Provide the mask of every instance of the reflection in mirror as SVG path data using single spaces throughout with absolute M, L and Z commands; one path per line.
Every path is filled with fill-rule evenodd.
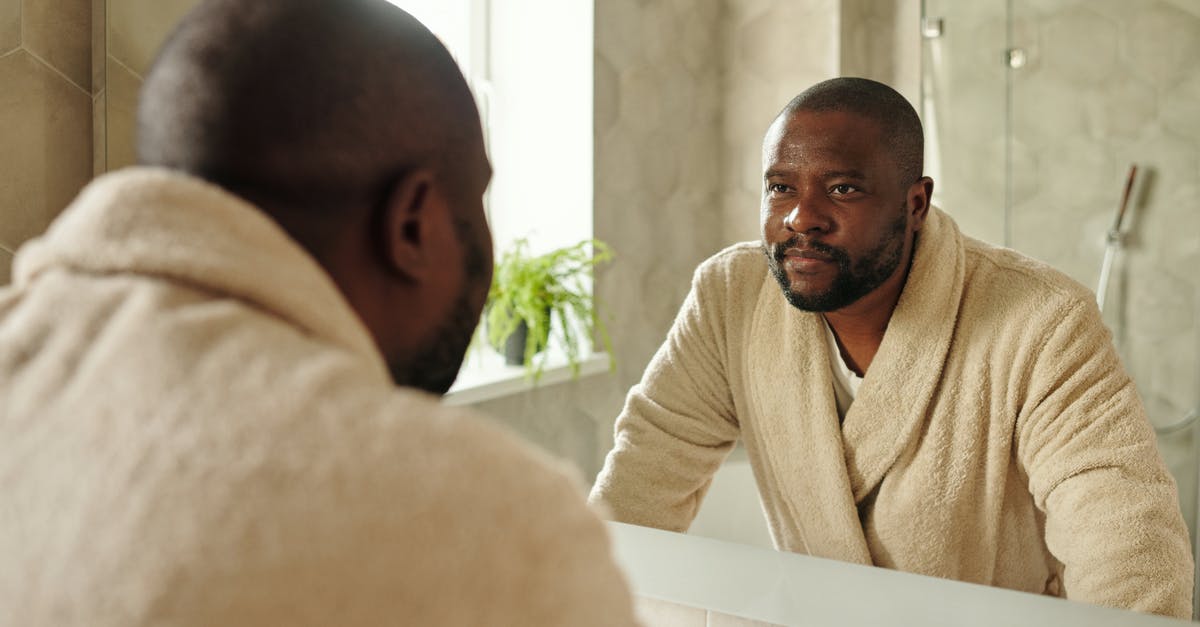
M 699 262 L 733 242 L 758 240 L 762 132 L 784 102 L 809 85 L 838 74 L 867 76 L 890 84 L 917 106 L 925 124 L 927 172 L 935 179 L 934 197 L 966 234 L 1044 260 L 1090 288 L 1096 286 L 1125 175 L 1133 162 L 1140 167 L 1112 268 L 1103 317 L 1158 434 L 1158 445 L 1175 480 L 1189 535 L 1195 537 L 1198 441 L 1188 418 L 1200 402 L 1200 289 L 1194 269 L 1200 261 L 1200 74 L 1200 14 L 1191 0 L 1149 0 L 1143 3 L 1081 3 L 1067 0 L 875 1 L 666 0 L 652 3 L 595 3 L 594 234 L 618 250 L 618 262 L 597 273 L 597 295 L 610 306 L 617 373 L 531 390 L 477 405 L 593 477 L 612 445 L 612 421 L 671 326 Z M 141 79 L 156 47 L 195 0 L 67 0 L 55 3 L 0 0 L 0 84 L 9 87 L 0 98 L 0 211 L 0 275 L 6 282 L 12 250 L 41 231 L 92 174 L 132 164 L 135 102 Z M 718 471 L 690 531 L 770 547 L 747 447 L 737 445 Z M 569 196 L 570 185 L 557 181 L 553 193 Z M 1004 63 L 1006 53 L 1019 53 L 1024 63 Z M 805 37 L 794 37 L 797 23 L 805 23 Z
M 937 201 L 952 209 L 966 232 L 986 240 L 1007 245 L 1054 266 L 1085 285 L 1105 293 L 1103 314 L 1123 363 L 1132 378 L 1158 436 L 1158 445 L 1179 487 L 1180 504 L 1193 544 L 1196 534 L 1198 477 L 1196 419 L 1200 398 L 1200 280 L 1192 269 L 1200 259 L 1200 70 L 1194 62 L 1200 52 L 1200 4 L 1158 0 L 1135 4 L 1082 5 L 1071 2 L 926 2 L 927 18 L 941 18 L 948 26 L 944 35 L 923 40 L 923 112 L 929 132 L 931 161 L 939 165 Z M 994 63 L 1005 50 L 1021 54 L 1023 64 Z M 1101 285 L 1101 271 L 1107 262 L 1111 270 Z
M 1008 244 L 1032 258 L 1047 262 L 1087 287 L 1067 282 L 1067 278 L 1046 270 L 1036 270 L 1070 293 L 1071 311 L 1047 317 L 1055 303 L 1045 299 L 1033 306 L 1028 316 L 1014 315 L 1014 302 L 1004 298 L 984 308 L 995 324 L 989 329 L 980 328 L 979 335 L 990 348 L 984 354 L 962 357 L 993 374 L 1002 370 L 1016 372 L 1014 363 L 1034 364 L 1028 355 L 1012 355 L 1024 340 L 1019 336 L 1003 337 L 1001 320 L 1008 320 L 1024 333 L 1041 332 L 1044 361 L 1036 366 L 1046 375 L 1063 379 L 1042 389 L 1057 391 L 1062 401 L 1044 395 L 1036 400 L 1053 402 L 1040 407 L 1041 413 L 1052 417 L 1050 432 L 1103 431 L 1106 411 L 1113 421 L 1108 428 L 1138 433 L 1127 451 L 1118 454 L 1124 445 L 1108 451 L 1121 457 L 1133 449 L 1141 452 L 1113 465 L 1134 474 L 1154 496 L 1155 524 L 1131 510 L 1127 521 L 1139 520 L 1153 527 L 1146 537 L 1159 549 L 1170 555 L 1171 567 L 1161 571 L 1147 562 L 1144 577 L 1170 589 L 1175 601 L 1157 610 L 1185 616 L 1191 613 L 1190 537 L 1195 518 L 1196 472 L 1191 430 L 1200 382 L 1197 375 L 1196 290 L 1193 281 L 1178 269 L 1195 265 L 1197 186 L 1197 146 L 1189 140 L 1196 117 L 1178 117 L 1170 101 L 1182 98 L 1194 112 L 1197 100 L 1188 62 L 1180 54 L 1193 49 L 1200 38 L 1194 9 L 1177 2 L 1157 2 L 1148 13 L 1123 7 L 1083 8 L 1072 2 L 1006 3 L 995 2 L 988 10 L 983 1 L 957 10 L 992 13 L 993 21 L 981 27 L 948 11 L 932 15 L 943 28 L 925 30 L 933 40 L 911 42 L 903 56 L 926 59 L 924 88 L 905 92 L 922 109 L 930 135 L 930 164 L 946 191 L 935 199 L 970 235 L 1001 245 Z M 782 466 L 795 473 L 819 471 L 788 466 L 793 462 L 779 458 L 826 455 L 803 438 L 785 452 L 773 440 L 788 437 L 787 428 L 799 433 L 813 427 L 791 425 L 779 431 L 779 415 L 803 422 L 814 406 L 828 402 L 819 395 L 780 404 L 770 396 L 797 396 L 789 388 L 793 382 L 826 383 L 817 363 L 795 365 L 790 346 L 800 339 L 817 342 L 819 336 L 777 334 L 777 347 L 760 342 L 756 336 L 772 329 L 769 309 L 777 304 L 745 305 L 751 294 L 706 294 L 699 282 L 695 299 L 682 311 L 677 335 L 665 346 L 645 387 L 631 397 L 625 416 L 654 415 L 640 423 L 633 417 L 618 433 L 622 441 L 600 477 L 595 496 L 616 509 L 618 518 L 675 529 L 688 528 L 709 486 L 708 477 L 738 437 L 746 443 L 746 454 L 760 482 L 775 544 L 780 548 L 843 557 L 852 553 L 836 543 L 855 544 L 827 526 L 865 527 L 872 563 L 902 567 L 903 534 L 879 521 L 903 511 L 915 514 L 912 523 L 938 510 L 954 519 L 971 517 L 949 505 L 952 500 L 919 512 L 905 508 L 931 502 L 910 485 L 905 507 L 894 500 L 905 481 L 892 464 L 912 464 L 911 450 L 875 457 L 895 444 L 873 443 L 875 429 L 902 438 L 898 445 L 927 446 L 938 438 L 907 440 L 911 433 L 891 434 L 893 422 L 914 411 L 913 405 L 897 402 L 930 403 L 930 398 L 919 391 L 915 396 L 902 389 L 883 391 L 886 385 L 920 388 L 921 368 L 943 359 L 928 354 L 936 343 L 937 327 L 947 323 L 947 315 L 924 317 L 926 342 L 908 342 L 914 353 L 905 359 L 907 379 L 868 378 L 856 412 L 853 408 L 841 430 L 844 441 L 826 440 L 825 446 L 846 449 L 840 466 L 849 466 L 849 490 L 858 509 L 856 520 L 842 521 L 841 514 L 822 516 L 799 510 L 820 509 L 843 497 L 834 472 L 824 483 L 779 472 Z M 1112 546 L 1103 534 L 1086 539 L 1081 520 L 1106 507 L 1086 496 L 1109 491 L 1097 473 L 1089 477 L 1068 473 L 1052 483 L 1056 492 L 1052 497 L 1035 481 L 1057 474 L 1051 467 L 1035 468 L 1032 460 L 1020 457 L 1042 447 L 1036 444 L 1038 406 L 1016 404 L 983 406 L 945 427 L 955 432 L 970 432 L 972 420 L 1022 420 L 1022 432 L 1011 431 L 1007 446 L 997 450 L 998 459 L 1007 460 L 1017 486 L 1021 481 L 1032 521 L 1046 514 L 1044 543 L 1073 566 L 1047 562 L 1046 577 L 1022 589 L 1087 598 L 1086 558 L 1052 539 L 1055 534 L 1065 533 L 1077 543 L 1075 550 L 1086 552 Z M 774 35 L 771 24 L 788 24 L 787 8 L 753 6 L 745 23 L 731 18 L 732 59 L 721 66 L 737 68 L 739 60 L 751 59 L 747 72 L 727 71 L 727 76 L 754 76 L 760 71 L 769 78 L 756 84 L 754 78 L 744 78 L 748 88 L 732 97 L 755 101 L 754 95 L 779 90 L 797 74 L 796 68 L 772 68 L 771 58 L 829 61 L 823 78 L 855 67 L 856 72 L 896 84 L 894 67 L 891 74 L 856 61 L 863 49 L 854 44 L 866 41 L 899 41 L 895 38 L 854 38 L 855 27 L 869 32 L 871 19 L 855 23 L 854 2 L 842 2 L 839 19 L 811 30 L 842 34 L 841 40 L 831 45 L 817 37 L 809 44 Z M 1125 172 L 1133 161 L 1154 175 L 1142 178 L 1133 191 L 1125 231 L 1115 236 L 1125 244 L 1114 267 L 1114 283 L 1122 283 L 1130 293 L 1120 296 L 1114 285 L 1102 322 L 1092 300 L 1108 237 L 1125 183 Z M 1040 385 L 1029 374 L 991 385 L 985 377 L 964 377 L 949 383 L 937 393 L 958 389 L 960 394 L 984 397 L 1000 389 L 1022 397 Z M 966 89 L 987 82 L 991 73 L 999 79 L 998 97 L 979 107 L 955 101 L 955 91 L 961 84 Z M 684 353 L 711 324 L 715 315 L 727 333 L 719 347 L 705 353 L 709 361 Z M 728 186 L 725 197 L 744 207 L 741 217 L 732 210 L 725 212 L 730 224 L 740 224 L 740 239 L 756 239 L 747 207 L 753 197 Z M 839 334 L 837 315 L 826 316 L 835 336 L 832 353 L 852 371 L 866 370 L 855 367 L 853 339 Z M 748 189 L 756 186 L 757 165 L 752 146 L 741 154 L 729 153 L 730 164 L 743 168 L 738 176 Z M 982 460 L 971 462 L 969 456 L 949 455 L 939 473 L 987 473 Z M 1095 381 L 1079 390 L 1095 404 L 1088 410 L 1066 390 L 1072 376 L 1094 376 L 1099 372 L 1107 372 L 1108 382 Z M 1161 245 L 1142 242 L 1143 275 L 1137 275 L 1135 247 L 1149 230 L 1152 215 L 1162 220 L 1156 230 L 1169 232 Z M 1069 84 L 1076 94 L 1071 101 L 1040 97 L 1033 81 L 1038 72 L 1051 77 L 1040 79 L 1060 89 Z M 727 262 L 714 262 L 707 272 L 714 283 L 726 278 L 730 285 L 742 282 L 730 251 Z M 1147 494 L 1140 489 L 1127 490 L 1111 504 L 1117 509 L 1138 510 Z M 670 379 L 687 369 L 686 378 L 694 385 L 678 384 L 676 404 L 663 403 Z M 1158 69 L 1144 77 L 1138 55 L 1150 56 L 1160 63 L 1170 57 L 1172 71 Z M 724 516 L 711 491 L 696 525 Z M 1156 487 L 1167 476 L 1156 447 L 1162 450 L 1179 487 Z M 1047 125 L 1032 138 L 1022 139 L 1022 118 Z M 1102 455 L 1104 443 L 1066 438 L 1092 455 Z M 619 484 L 641 481 L 647 492 L 638 496 L 622 495 Z M 762 97 L 778 106 L 811 80 L 785 88 L 791 93 Z M 730 105 L 723 120 L 726 130 L 736 124 L 742 110 Z M 710 450 L 692 455 L 672 447 L 681 440 Z M 1157 207 L 1153 200 L 1170 173 L 1169 199 Z M 742 328 L 730 319 L 749 306 L 753 322 Z M 680 431 L 669 426 L 674 409 L 691 422 Z M 741 471 L 742 496 L 755 490 L 750 472 Z M 895 317 L 888 331 L 896 344 L 905 332 Z M 771 425 L 756 424 L 765 406 L 776 411 Z M 1116 79 L 1095 67 L 1109 68 L 1108 57 L 1121 64 Z M 875 408 L 875 421 L 867 426 L 857 420 L 865 414 L 864 406 Z M 741 427 L 705 421 L 698 416 L 716 414 Z M 966 305 L 948 316 L 963 316 L 958 323 L 961 328 L 971 313 Z M 999 32 L 1003 45 L 992 51 L 987 35 Z M 920 234 L 927 246 L 936 240 L 936 226 Z M 1162 102 L 1155 115 L 1137 104 L 1145 101 Z M 1107 327 L 1113 330 L 1124 366 L 1119 365 Z M 990 194 L 981 179 L 998 179 L 999 189 Z M 773 368 L 753 366 L 766 355 L 774 357 Z M 648 460 L 641 450 L 659 448 L 658 462 Z M 726 477 L 739 462 L 736 453 L 722 471 Z M 769 382 L 776 382 L 783 392 L 759 392 Z M 919 37 L 919 19 L 910 19 L 910 32 Z M 1127 384 L 1121 369 L 1128 368 L 1137 387 Z M 960 541 L 951 534 L 939 540 L 950 547 Z M 939 401 L 935 395 L 928 416 L 937 416 Z M 987 534 L 966 533 L 986 546 Z M 1021 90 L 1025 89 L 1026 103 L 1037 102 L 1022 111 Z M 1055 116 L 1071 118 L 1068 124 L 1053 124 Z M 1023 29 L 1033 31 L 1025 43 L 1019 42 Z M 1159 427 L 1158 443 L 1146 423 Z M 1006 50 L 1020 62 L 1004 63 Z M 623 480 L 619 469 L 624 458 L 628 473 Z M 760 50 L 767 50 L 763 63 L 753 55 Z M 790 494 L 779 485 L 797 482 Z M 992 252 L 1007 259 L 1018 259 L 1005 251 Z M 725 378 L 703 379 L 714 370 Z M 1080 502 L 1067 504 L 1074 489 Z M 746 340 L 747 346 L 728 340 L 729 336 Z M 1132 567 L 1140 558 L 1132 558 L 1120 567 Z M 1071 452 L 1063 449 L 1058 460 L 1067 460 Z M 1136 598 L 1128 597 L 1126 607 L 1137 606 Z M 769 113 L 758 118 L 760 126 L 771 118 Z M 1086 355 L 1088 359 L 1072 362 L 1072 355 Z M 998 211 L 989 210 L 987 202 L 998 203 Z M 1155 356 L 1140 363 L 1137 354 Z M 1142 404 L 1148 409 L 1149 418 L 1142 417 Z M 723 527 L 718 524 L 709 524 L 706 531 Z M 932 429 L 931 423 L 922 423 L 921 430 Z M 1034 151 L 1022 143 L 1038 143 Z M 1043 317 L 1040 329 L 1035 325 L 1037 316 Z M 1091 597 L 1105 603 L 1103 593 Z M 912 271 L 919 273 L 919 255 Z M 962 67 L 957 75 L 946 68 Z M 808 15 L 810 25 L 821 19 Z M 996 230 L 987 228 L 998 217 Z M 1066 107 L 1058 111 L 1048 110 L 1055 105 Z M 878 403 L 887 394 L 891 403 Z M 897 315 L 914 307 L 900 307 Z M 999 360 L 991 370 L 988 360 Z M 1004 477 L 999 483 L 1014 486 Z M 1057 335 L 1066 339 L 1049 343 Z M 721 485 L 719 473 L 713 489 Z M 1133 217 L 1141 205 L 1140 219 Z M 947 370 L 962 375 L 967 370 Z M 1081 107 L 1080 90 L 1086 94 Z M 874 371 L 889 374 L 886 367 Z M 762 537 L 752 533 L 741 537 Z

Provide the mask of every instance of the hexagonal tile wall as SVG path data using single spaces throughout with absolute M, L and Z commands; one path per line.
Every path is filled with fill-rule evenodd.
M 956 155 L 968 161 L 946 169 L 948 187 L 978 199 L 956 208 L 963 224 L 984 224 L 995 215 L 976 177 L 981 170 L 999 167 L 994 153 L 978 148 L 978 131 L 991 128 L 1002 141 L 1026 145 L 1029 150 L 1015 150 L 1010 184 L 1018 196 L 1010 224 L 1014 247 L 1046 261 L 1094 289 L 1108 231 L 1113 221 L 1130 163 L 1138 163 L 1140 175 L 1124 225 L 1127 232 L 1109 290 L 1105 316 L 1154 422 L 1167 423 L 1198 402 L 1197 309 L 1200 305 L 1200 276 L 1188 271 L 1200 260 L 1200 74 L 1200 3 L 1175 0 L 1145 0 L 1134 3 L 1117 0 L 1017 0 L 1012 18 L 1032 27 L 1014 30 L 1014 45 L 1035 50 L 1024 67 L 1012 71 L 1012 137 L 1005 138 L 1003 125 L 995 125 L 995 111 L 976 102 L 983 91 L 979 60 L 1004 51 L 993 36 L 958 42 L 942 52 L 965 61 L 944 63 L 950 102 L 938 115 L 953 122 L 942 150 L 948 160 Z M 948 26 L 948 33 L 975 28 L 985 34 L 995 32 L 965 5 Z
M 11 52 L 21 46 L 21 0 L 0 0 L 0 56 Z
M 8 284 L 11 279 L 11 268 L 13 253 L 6 249 L 0 247 L 0 285 Z
M 24 0 L 22 7 L 22 29 L 23 47 L 58 71 L 86 92 L 91 92 L 92 74 L 92 0 Z
M 1044 57 L 1058 78 L 1074 84 L 1085 85 L 1104 80 L 1110 73 L 1117 57 L 1117 23 L 1084 6 L 1072 6 L 1052 16 L 1042 24 Z
M 1196 72 L 1196 60 L 1200 58 L 1200 16 L 1180 10 L 1173 5 L 1154 0 L 1146 0 L 1135 4 L 1130 3 L 1125 49 L 1129 52 L 1127 61 L 1136 73 L 1161 88 L 1168 88 Z
M 139 77 L 144 77 L 160 45 L 183 16 L 197 4 L 198 0 L 108 0 L 108 53 Z
M 21 49 L 0 58 L 0 84 L 6 87 L 0 91 L 0 127 L 5 129 L 0 157 L 0 206 L 5 208 L 5 217 L 0 222 L 0 245 L 13 250 L 28 238 L 42 232 L 90 178 L 92 170 L 91 129 L 92 115 L 90 95 L 25 50 Z

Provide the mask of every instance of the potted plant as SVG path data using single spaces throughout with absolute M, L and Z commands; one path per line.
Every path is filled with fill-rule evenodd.
M 599 240 L 586 240 L 536 256 L 530 253 L 528 240 L 519 239 L 502 255 L 496 264 L 484 315 L 487 343 L 498 351 L 507 352 L 509 364 L 526 366 L 527 375 L 537 380 L 545 367 L 545 350 L 553 331 L 565 352 L 573 374 L 577 376 L 581 353 L 593 336 L 599 334 L 606 351 L 610 351 L 610 342 L 603 324 L 598 316 L 590 286 L 583 281 L 592 277 L 593 268 L 598 264 L 611 260 L 612 254 L 608 246 Z

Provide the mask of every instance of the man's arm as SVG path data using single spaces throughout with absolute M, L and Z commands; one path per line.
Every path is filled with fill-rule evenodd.
M 697 271 L 690 291 L 665 341 L 646 370 L 642 382 L 630 391 L 624 408 L 616 423 L 615 443 L 597 480 L 590 499 L 609 508 L 616 521 L 684 532 L 694 518 L 714 474 L 739 436 L 727 371 L 726 328 L 730 313 L 725 305 L 726 277 L 711 260 Z
M 1029 392 L 1017 424 L 1017 452 L 1037 505 L 1045 514 L 1046 544 L 1053 555 L 1064 564 L 1064 587 L 1068 598 L 1115 607 L 1185 617 L 1191 616 L 1193 566 L 1187 531 L 1180 513 L 1175 483 L 1165 467 L 1156 446 L 1155 436 L 1132 382 L 1122 368 L 1097 309 L 1089 302 L 1076 302 L 1068 306 L 1037 356 L 1025 387 Z

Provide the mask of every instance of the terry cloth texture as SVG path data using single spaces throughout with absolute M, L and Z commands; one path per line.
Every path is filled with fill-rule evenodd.
M 632 625 L 631 598 L 610 554 L 605 528 L 585 504 L 582 483 L 514 436 L 466 410 L 443 407 L 433 396 L 395 387 L 370 336 L 326 273 L 265 214 L 209 184 L 161 170 L 135 169 L 103 177 L 89 186 L 43 237 L 24 246 L 16 258 L 15 284 L 0 295 L 0 623 L 25 627 L 174 625 Z
M 609 507 L 618 521 L 684 531 L 692 521 L 715 471 L 740 436 L 748 452 L 774 543 L 783 550 L 1148 612 L 1190 617 L 1193 570 L 1188 537 L 1178 506 L 1175 483 L 1164 466 L 1133 383 L 1123 370 L 1089 291 L 1042 263 L 962 236 L 951 219 L 935 208 L 921 233 L 910 275 L 879 350 L 841 427 L 838 422 L 823 317 L 795 309 L 784 300 L 758 243 L 735 245 L 703 263 L 670 333 L 626 403 L 616 425 L 616 440 L 591 497 Z

